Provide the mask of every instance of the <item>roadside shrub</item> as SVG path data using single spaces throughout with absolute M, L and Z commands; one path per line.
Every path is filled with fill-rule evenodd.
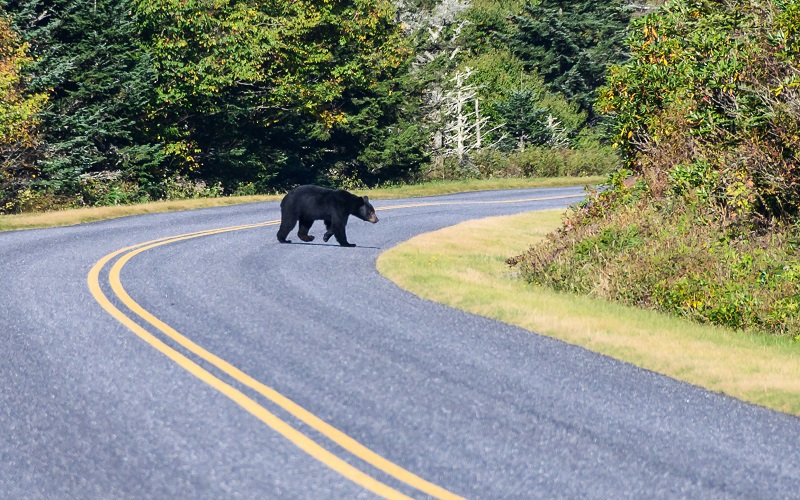
M 90 206 L 124 205 L 149 201 L 148 195 L 142 193 L 137 183 L 124 177 L 120 171 L 111 171 L 80 175 L 79 190 L 79 195 L 83 205 Z
M 4 213 L 11 214 L 42 212 L 76 208 L 83 206 L 78 198 L 55 193 L 48 190 L 35 190 L 30 188 L 26 188 L 16 192 L 12 199 L 6 202 Z
M 425 175 L 425 180 L 447 180 L 473 178 L 504 178 L 551 177 L 604 175 L 612 172 L 620 166 L 620 158 L 610 146 L 603 146 L 596 142 L 588 142 L 573 148 L 553 148 L 545 146 L 530 146 L 520 150 L 504 152 L 497 149 L 489 148 L 472 153 L 468 160 L 460 164 L 454 157 L 441 157 L 433 159 Z
M 565 163 L 564 156 L 560 150 L 543 147 L 528 147 L 521 151 L 517 151 L 509 155 L 509 166 L 510 168 L 521 172 L 524 177 L 556 177 L 564 175 L 565 167 Z
M 524 177 L 548 177 L 602 175 L 607 174 L 619 167 L 620 160 L 613 148 L 594 145 L 592 147 L 555 149 L 546 147 L 529 147 L 521 151 L 515 151 L 508 156 L 508 166 L 509 170 L 520 172 Z
M 490 178 L 523 177 L 522 171 L 517 168 L 512 168 L 508 156 L 499 150 L 493 149 L 486 149 L 477 152 L 472 157 L 472 161 L 480 174 L 481 178 Z
M 254 183 L 250 182 L 244 183 L 239 183 L 235 188 L 231 196 L 251 196 L 255 195 L 262 194 Z
M 220 182 L 209 187 L 204 180 L 194 180 L 180 175 L 176 175 L 165 179 L 160 186 L 161 198 L 165 200 L 174 200 L 204 198 L 222 196 L 224 190 Z
M 615 150 L 608 146 L 599 146 L 592 148 L 578 148 L 571 150 L 569 154 L 565 157 L 565 171 L 566 175 L 577 176 L 600 175 L 604 175 L 609 173 L 620 167 L 620 159 Z
M 581 207 L 567 214 L 563 228 L 524 254 L 509 259 L 508 263 L 516 267 L 525 280 L 560 290 L 588 295 L 679 315 L 696 321 L 712 323 L 740 330 L 767 332 L 800 338 L 800 231 L 797 226 L 778 225 L 769 233 L 742 230 L 741 226 L 723 225 L 725 220 L 710 218 L 703 204 L 656 202 L 652 199 L 642 199 L 614 208 L 614 217 L 593 217 L 591 208 Z
M 592 193 L 591 199 L 566 215 L 562 228 L 526 253 L 508 260 L 526 280 L 563 290 L 596 296 L 741 330 L 769 332 L 800 339 L 800 61 L 800 1 L 742 0 L 670 0 L 655 13 L 633 20 L 628 41 L 630 62 L 610 68 L 606 86 L 600 90 L 597 107 L 609 120 L 613 139 L 625 167 L 609 176 L 608 189 Z
M 628 168 L 644 177 L 658 194 L 667 178 L 693 173 L 704 175 L 704 193 L 721 213 L 750 219 L 754 224 L 768 225 L 774 218 L 796 218 L 800 209 L 800 88 L 800 7 L 799 1 L 741 0 L 672 0 L 654 13 L 632 21 L 628 43 L 631 54 L 630 62 L 610 68 L 607 85 L 600 89 L 597 109 L 613 119 L 613 136 Z M 673 186 L 690 187 L 685 184 L 673 182 Z
M 440 156 L 432 159 L 423 174 L 423 179 L 427 181 L 432 180 L 453 180 L 459 178 L 460 166 L 457 158 L 453 157 Z

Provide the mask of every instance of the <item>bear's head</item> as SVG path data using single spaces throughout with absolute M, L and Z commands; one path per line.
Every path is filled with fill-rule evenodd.
M 374 207 L 371 204 L 367 196 L 363 196 L 363 205 L 360 206 L 357 211 L 354 215 L 365 221 L 373 223 L 377 223 L 379 220 L 376 215 Z

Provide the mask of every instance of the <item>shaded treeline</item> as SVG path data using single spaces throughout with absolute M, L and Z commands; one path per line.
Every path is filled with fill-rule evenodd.
M 352 187 L 453 177 L 586 174 L 609 171 L 617 158 L 602 141 L 592 103 L 609 63 L 623 61 L 622 41 L 630 14 L 619 2 L 470 2 L 415 3 L 351 0 L 332 1 L 32 0 L 3 0 L 1 17 L 0 112 L 0 212 L 121 203 L 210 195 L 267 193 L 307 182 Z

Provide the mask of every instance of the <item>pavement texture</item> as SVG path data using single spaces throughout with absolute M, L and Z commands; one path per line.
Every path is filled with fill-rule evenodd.
M 264 225 L 168 243 L 134 255 L 121 269 L 120 282 L 140 307 L 199 346 L 282 395 L 393 464 L 453 494 L 468 498 L 797 498 L 800 491 L 800 419 L 727 398 L 552 339 L 426 301 L 401 290 L 374 270 L 379 253 L 416 235 L 477 218 L 568 206 L 581 198 L 582 187 L 471 193 L 412 200 L 372 200 L 381 222 L 372 225 L 351 217 L 346 232 L 355 249 L 322 242 L 324 224 L 316 222 L 310 233 L 318 238 L 309 243 L 278 244 L 275 225 Z M 242 498 L 331 499 L 374 498 L 376 494 L 307 453 L 230 398 L 155 349 L 101 307 L 87 284 L 89 272 L 102 257 L 128 246 L 180 234 L 280 220 L 278 202 L 125 218 L 71 227 L 1 233 L 0 242 L 0 498 Z M 431 496 L 363 460 L 287 410 L 146 323 L 117 296 L 109 284 L 112 261 L 100 271 L 100 287 L 112 304 L 165 344 L 344 461 L 397 492 L 417 499 Z

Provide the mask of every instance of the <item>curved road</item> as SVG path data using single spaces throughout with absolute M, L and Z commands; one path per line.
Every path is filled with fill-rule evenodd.
M 425 199 L 374 201 L 382 222 L 372 226 L 351 217 L 347 237 L 357 248 L 322 243 L 281 245 L 276 241 L 278 202 L 125 218 L 73 227 L 0 233 L 0 498 L 296 498 L 301 499 L 404 498 L 797 498 L 800 491 L 800 419 L 732 400 L 569 345 L 416 298 L 380 276 L 374 268 L 379 253 L 415 235 L 474 218 L 567 206 L 581 198 L 580 187 L 462 194 Z M 317 221 L 310 234 L 321 236 L 324 227 Z

